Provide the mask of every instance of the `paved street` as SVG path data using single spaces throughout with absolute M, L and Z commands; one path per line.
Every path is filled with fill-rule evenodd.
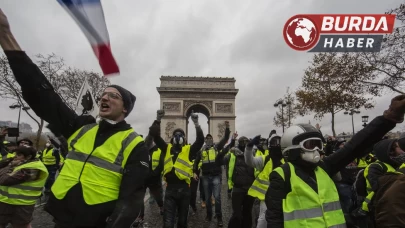
M 156 204 L 150 205 L 148 201 L 149 195 L 147 194 L 145 198 L 145 207 L 146 205 L 145 214 L 145 219 L 144 228 L 156 228 L 162 227 L 162 223 L 163 217 L 159 214 L 159 210 Z M 199 191 L 197 194 L 197 214 L 189 216 L 189 227 L 196 228 L 212 228 L 216 227 L 216 219 L 214 219 L 210 222 L 205 222 L 206 209 L 201 208 L 201 203 L 199 197 Z M 53 228 L 54 226 L 51 216 L 43 210 L 43 206 L 36 208 L 34 215 L 34 220 L 32 224 L 32 228 Z M 232 212 L 231 205 L 231 200 L 227 196 L 227 187 L 224 173 L 222 184 L 222 207 L 223 215 L 224 227 L 226 227 Z

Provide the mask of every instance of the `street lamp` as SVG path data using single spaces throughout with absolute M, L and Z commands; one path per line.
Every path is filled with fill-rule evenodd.
M 367 124 L 369 116 L 362 116 L 362 119 L 363 125 L 361 126 L 366 127 L 367 125 Z
M 354 124 L 353 115 L 355 114 L 359 114 L 360 112 L 360 111 L 353 109 L 349 110 L 351 111 L 345 111 L 344 114 L 347 115 L 351 115 L 352 117 L 352 123 L 353 137 L 355 133 L 354 128 Z
M 16 142 L 17 142 L 19 135 L 19 131 L 20 133 L 19 129 L 20 121 L 21 109 L 25 111 L 29 110 L 31 108 L 23 106 L 16 104 L 14 105 L 9 106 L 10 109 L 14 109 L 19 108 L 19 112 L 17 125 L 18 133 L 16 137 Z
M 282 129 L 284 134 L 284 126 L 285 128 L 284 123 L 284 107 L 288 106 L 287 105 L 282 99 L 279 99 L 279 100 L 275 102 L 274 107 L 276 107 L 277 108 L 280 104 L 281 106 L 281 113 L 282 111 L 281 115 Z

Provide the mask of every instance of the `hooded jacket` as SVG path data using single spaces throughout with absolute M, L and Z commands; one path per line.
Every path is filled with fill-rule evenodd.
M 367 149 L 370 144 L 376 143 L 388 132 L 395 127 L 395 123 L 381 116 L 377 117 L 358 133 L 354 135 L 350 141 L 346 143 L 344 147 L 331 155 L 325 158 L 313 167 L 309 166 L 301 160 L 294 163 L 296 171 L 296 175 L 303 180 L 316 192 L 318 192 L 314 169 L 318 166 L 323 168 L 330 177 L 332 177 L 340 170 L 345 167 L 356 158 L 364 157 L 369 152 Z M 265 201 L 267 206 L 266 217 L 267 223 L 269 228 L 284 228 L 283 205 L 283 200 L 291 190 L 289 182 L 285 182 L 283 178 L 276 172 L 272 172 L 270 175 L 270 185 L 266 195 Z
M 392 145 L 398 140 L 394 139 L 386 139 L 377 143 L 374 147 L 374 151 L 378 161 L 391 165 L 393 168 L 398 169 L 401 164 L 395 161 L 390 158 L 389 153 L 391 151 Z M 378 181 L 381 176 L 384 175 L 387 171 L 386 167 L 382 167 L 379 163 L 373 163 L 369 165 L 367 179 L 369 182 L 371 186 L 373 191 L 376 192 L 379 187 Z

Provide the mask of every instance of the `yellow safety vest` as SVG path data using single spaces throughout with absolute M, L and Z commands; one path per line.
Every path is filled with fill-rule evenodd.
M 7 186 L 0 186 L 0 202 L 1 202 L 13 205 L 34 205 L 37 199 L 41 196 L 42 190 L 46 182 L 48 176 L 48 172 L 46 168 L 41 161 L 37 160 L 38 161 L 29 162 L 20 166 L 18 166 L 13 169 L 13 174 L 19 170 L 24 169 L 36 169 L 40 171 L 38 179 L 32 181 L 28 181 L 17 185 Z
M 262 155 L 267 156 L 269 154 L 269 150 L 265 150 L 264 153 L 262 152 L 258 149 L 256 149 L 255 156 L 255 157 L 260 156 L 264 156 Z
M 158 147 L 157 150 L 153 151 L 152 156 L 152 170 L 155 170 L 158 166 L 160 161 L 161 151 Z
M 167 149 L 164 161 L 164 163 L 163 178 L 168 173 L 172 171 L 172 170 L 174 166 L 176 176 L 181 180 L 187 181 L 185 182 L 190 185 L 190 178 L 192 177 L 193 173 L 192 166 L 193 168 L 193 162 L 189 161 L 190 145 L 183 145 L 182 150 L 178 155 L 176 160 L 173 164 L 173 156 L 170 152 L 173 145 L 169 143 Z
M 45 165 L 56 165 L 56 158 L 53 154 L 53 150 L 54 150 L 53 148 L 49 149 L 47 148 L 43 150 L 42 157 L 42 161 L 44 164 Z
M 373 190 L 371 185 L 367 177 L 368 177 L 369 172 L 370 163 L 366 168 L 364 171 L 364 178 L 366 179 L 366 183 L 367 195 L 362 204 L 362 210 L 367 211 L 369 211 L 369 204 L 371 201 L 375 193 Z M 388 173 L 389 172 L 403 174 L 398 172 L 392 166 L 386 163 L 379 161 L 376 162 L 372 163 L 373 164 L 377 164 L 384 168 L 383 166 L 385 166 L 387 170 L 386 172 Z
M 269 180 L 270 173 L 273 171 L 273 163 L 271 157 L 263 169 L 256 178 L 249 190 L 248 195 L 255 197 L 262 201 L 265 200 L 265 195 L 268 189 L 270 183 Z M 262 156 L 263 162 L 264 162 L 266 158 L 266 156 Z M 284 159 L 282 159 L 280 163 L 285 164 Z
M 202 152 L 201 161 L 203 167 L 205 165 L 203 164 L 215 163 L 215 160 L 217 155 L 217 151 L 212 147 L 210 149 Z
M 127 160 L 134 148 L 144 140 L 132 128 L 127 130 L 118 132 L 109 137 L 101 146 L 94 148 L 95 139 L 99 128 L 99 124 L 90 124 L 84 126 L 78 130 L 68 139 L 69 151 L 61 171 L 59 175 L 51 189 L 56 198 L 60 200 L 63 199 L 72 187 L 80 183 L 82 187 L 84 201 L 89 205 L 93 205 L 113 201 L 118 199 L 119 191 L 123 173 Z
M 337 190 L 333 181 L 325 171 L 321 167 L 317 167 L 315 170 L 318 192 L 317 193 L 304 181 L 296 175 L 294 166 L 287 161 L 291 174 L 290 180 L 285 180 L 284 172 L 281 166 L 275 169 L 274 170 L 286 181 L 290 181 L 291 186 L 291 190 L 283 201 L 284 228 L 291 228 L 303 227 L 310 228 L 325 227 L 332 228 L 346 228 L 346 225 L 344 215 L 342 211 Z
M 6 159 L 15 157 L 15 152 L 11 153 L 7 153 L 7 154 L 4 158 L 0 153 L 0 160 L 4 160 L 3 159 L 5 160 Z

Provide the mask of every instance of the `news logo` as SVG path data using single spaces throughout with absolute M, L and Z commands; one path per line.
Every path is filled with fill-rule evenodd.
M 293 49 L 298 51 L 319 52 L 380 52 L 384 34 L 388 34 L 393 32 L 395 19 L 396 15 L 388 14 L 358 15 L 344 15 L 336 14 L 330 15 L 312 14 L 310 15 L 296 15 L 290 18 L 285 24 L 283 32 L 285 42 Z

